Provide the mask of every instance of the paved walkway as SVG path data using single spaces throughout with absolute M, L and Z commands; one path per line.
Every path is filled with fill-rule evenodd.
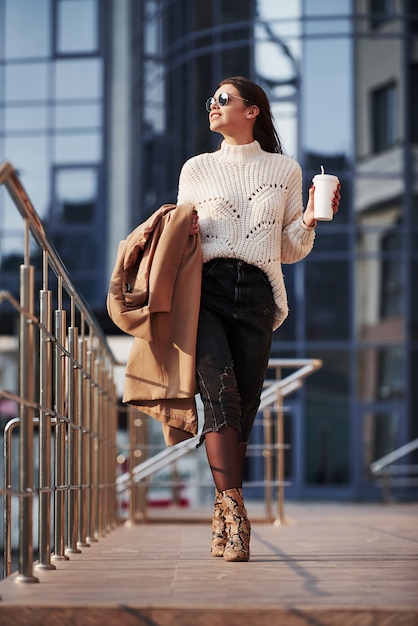
M 289 523 L 283 526 L 253 521 L 250 563 L 227 563 L 209 556 L 210 523 L 199 523 L 183 514 L 179 522 L 149 523 L 134 527 L 122 526 L 66 562 L 58 563 L 56 571 L 35 571 L 41 584 L 17 584 L 13 576 L 0 582 L 0 625 L 65 626 L 103 625 L 190 626 L 275 626 L 418 626 L 418 504 L 364 505 L 289 503 L 286 508 Z M 256 520 L 257 511 L 249 504 L 249 513 Z

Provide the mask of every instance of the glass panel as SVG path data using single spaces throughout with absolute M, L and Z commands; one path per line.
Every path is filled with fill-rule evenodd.
M 22 218 L 13 201 L 7 192 L 5 188 L 0 187 L 0 191 L 2 192 L 1 203 L 1 228 L 2 232 L 9 233 L 22 230 Z M 7 243 L 7 238 L 5 240 Z
M 363 435 L 362 439 L 363 445 L 363 470 L 366 477 L 370 477 L 370 464 L 396 449 L 398 447 L 399 437 L 400 412 L 397 410 L 371 410 L 363 414 Z
M 333 0 L 304 0 L 304 6 L 305 14 L 310 17 L 317 16 L 323 16 L 328 17 L 334 15 L 350 15 L 351 7 L 351 0 L 339 0 L 338 3 Z
M 15 101 L 25 101 L 46 100 L 48 97 L 48 65 L 45 63 L 27 63 L 19 64 L 7 65 L 5 69 L 5 76 L 6 102 Z
M 92 128 L 97 129 L 101 126 L 102 120 L 102 106 L 95 104 L 75 105 L 57 105 L 54 110 L 55 118 L 55 127 L 58 129 Z
M 19 297 L 19 268 L 23 261 L 24 241 L 23 231 L 21 236 L 13 235 L 6 233 L 6 236 L 0 236 L 0 273 L 1 289 L 10 292 L 17 298 Z M 4 305 L 3 303 L 2 310 Z
M 372 91 L 371 95 L 372 127 L 372 152 L 378 153 L 388 149 L 395 144 L 396 138 L 396 100 L 397 88 L 394 83 Z
M 102 137 L 100 133 L 86 133 L 84 134 L 56 135 L 54 142 L 55 162 L 68 164 L 73 162 L 78 163 L 95 163 L 101 160 L 102 156 Z
M 161 134 L 165 128 L 164 91 L 165 87 L 164 74 L 160 65 L 153 62 L 146 62 L 144 69 L 144 80 L 147 87 L 143 92 L 144 106 L 144 115 L 143 113 L 145 127 L 153 130 Z M 203 110 L 203 102 L 202 107 Z
M 36 211 L 41 217 L 46 214 L 49 200 L 48 182 L 48 141 L 46 136 L 34 137 L 7 137 L 5 141 L 5 150 L 8 158 L 16 168 L 23 184 Z M 14 208 L 12 212 L 15 215 L 18 211 Z M 6 219 L 8 220 L 9 216 L 7 211 Z
M 350 153 L 352 146 L 352 115 L 351 111 L 352 95 L 351 43 L 348 38 L 328 39 L 315 39 L 306 41 L 303 58 L 303 92 L 301 96 L 303 134 L 302 139 L 307 152 L 319 153 L 333 155 L 337 153 Z
M 306 392 L 305 433 L 305 470 L 307 483 L 325 485 L 349 483 L 350 477 L 349 463 L 350 453 L 349 410 L 349 355 L 345 352 L 329 352 L 323 353 L 315 351 L 310 357 L 323 359 L 323 367 L 305 382 Z
M 54 234 L 53 239 L 54 245 L 59 255 L 62 259 L 70 274 L 78 270 L 83 272 L 87 267 L 91 272 L 97 267 L 98 259 L 96 242 L 91 232 L 80 231 L 76 232 L 68 232 L 61 234 Z
M 102 97 L 102 64 L 100 59 L 82 59 L 78 60 L 60 60 L 55 63 L 55 92 L 57 99 L 79 99 L 98 98 Z
M 405 351 L 402 345 L 391 348 L 373 348 L 360 350 L 358 356 L 358 379 L 357 383 L 359 399 L 364 402 L 372 402 L 380 400 L 393 400 L 403 398 L 405 394 L 406 383 L 405 360 Z
M 273 113 L 285 153 L 297 157 L 297 115 L 298 93 L 300 80 L 299 71 L 301 50 L 300 39 L 299 1 L 285 4 L 271 3 L 264 0 L 257 3 L 258 20 L 255 25 L 255 62 L 257 73 L 268 81 L 267 90 Z
M 221 16 L 222 23 L 226 24 L 231 23 L 235 23 L 238 21 L 248 21 L 252 19 L 253 15 L 250 9 L 251 3 L 242 2 L 241 0 L 223 0 L 219 5 L 221 12 Z
M 94 211 L 97 198 L 97 170 L 92 168 L 73 168 L 69 169 L 60 169 L 56 171 L 55 188 L 54 211 L 54 222 L 58 221 L 65 224 L 88 223 L 94 221 Z
M 410 322 L 411 326 L 410 330 L 411 340 L 415 342 L 418 341 L 418 290 L 415 285 L 415 287 L 410 288 L 410 296 L 411 300 L 410 305 Z M 418 260 L 415 255 L 410 264 L 410 281 L 411 287 L 413 284 L 417 285 L 418 271 Z M 417 244 L 418 244 L 418 235 L 415 235 Z M 411 380 L 418 380 L 418 378 L 411 377 Z M 418 245 L 414 248 L 418 251 Z M 417 394 L 416 393 L 418 399 L 418 392 Z
M 1 54 L 1 50 L 0 52 L 0 102 L 4 103 L 3 102 L 5 99 L 5 67 L 3 61 L 2 63 Z M 2 114 L 2 110 L 0 108 L 0 128 L 2 128 L 3 124 Z M 0 38 L 1 36 L 1 29 L 0 31 Z
M 13 105 L 12 107 L 5 107 L 5 122 L 6 132 L 26 130 L 46 130 L 48 122 L 47 115 L 47 107 L 34 105 L 30 107 Z
M 50 0 L 10 0 L 6 0 L 5 21 L 5 46 L 6 58 L 10 59 L 19 58 L 24 58 L 45 57 L 49 55 L 49 49 L 50 37 L 49 33 L 50 15 Z
M 97 50 L 98 46 L 98 11 L 97 0 L 58 0 L 57 7 L 57 54 L 83 52 L 93 52 Z
M 350 332 L 350 274 L 348 261 L 331 260 L 327 261 L 318 261 L 311 259 L 305 265 L 305 297 L 306 323 L 306 336 L 308 340 L 345 340 L 349 338 Z
M 339 222 L 343 216 L 342 214 L 344 210 L 341 202 L 338 216 L 334 218 L 335 220 L 332 225 L 328 222 L 318 222 L 316 229 L 317 234 L 314 245 L 313 254 L 320 252 L 335 252 L 340 253 L 349 251 L 351 242 L 350 235 L 347 233 L 335 232 L 334 225 L 338 228 L 340 226 Z
M 381 258 L 366 258 L 358 260 L 356 267 L 356 315 L 357 321 L 356 328 L 358 339 L 363 341 L 384 342 L 403 342 L 405 330 L 404 286 L 400 278 L 404 272 L 404 266 L 399 258 L 394 257 L 385 261 Z M 391 273 L 396 278 L 392 282 L 390 279 Z

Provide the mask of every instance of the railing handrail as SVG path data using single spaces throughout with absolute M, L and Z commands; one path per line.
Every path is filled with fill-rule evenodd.
M 370 468 L 371 472 L 375 475 L 380 475 L 385 468 L 411 452 L 418 449 L 418 438 L 408 443 L 401 446 L 397 449 L 385 455 L 379 459 L 370 464 Z
M 287 376 L 278 380 L 267 379 L 260 399 L 259 412 L 264 411 L 269 407 L 277 408 L 279 423 L 283 412 L 282 400 L 296 390 L 302 386 L 302 380 L 322 367 L 322 361 L 318 359 L 283 359 L 271 358 L 267 369 L 275 369 L 276 375 L 281 375 L 281 370 L 299 368 Z M 164 449 L 143 462 L 136 465 L 129 472 L 125 472 L 117 478 L 117 490 L 119 494 L 130 489 L 131 496 L 135 485 L 149 478 L 174 463 L 194 449 L 199 439 L 198 435 L 173 446 Z M 278 518 L 280 523 L 284 523 L 284 466 L 281 462 L 281 469 L 278 473 Z M 283 449 L 285 445 L 283 439 L 283 429 L 278 426 L 278 438 L 277 445 L 272 444 L 269 448 Z M 271 518 L 271 502 L 267 501 L 266 507 Z M 268 450 L 268 445 L 264 443 L 264 450 Z M 264 484 L 273 482 L 265 479 Z
M 7 301 L 19 321 L 18 362 L 18 391 L 0 389 L 0 396 L 16 403 L 17 408 L 13 427 L 19 425 L 18 470 L 16 484 L 12 484 L 12 459 L 11 428 L 6 427 L 4 435 L 4 483 L 0 488 L 4 501 L 5 574 L 10 575 L 13 497 L 19 504 L 18 542 L 19 554 L 18 581 L 27 583 L 38 582 L 33 570 L 34 497 L 38 497 L 38 569 L 55 569 L 52 561 L 65 560 L 112 529 L 117 524 L 116 467 L 117 450 L 116 437 L 119 404 L 117 400 L 114 367 L 117 363 L 103 331 L 83 296 L 79 291 L 45 232 L 43 225 L 11 163 L 6 161 L 0 164 L 0 185 L 4 185 L 19 212 L 23 222 L 23 262 L 20 267 L 19 296 L 15 296 L 6 291 L 0 291 L 0 306 Z M 42 253 L 41 285 L 37 294 L 35 287 L 35 267 L 31 258 L 33 240 Z M 40 433 L 36 452 L 34 444 L 34 426 Z M 35 468 L 37 461 L 40 465 L 35 486 Z M 63 304 L 69 298 L 69 315 Z M 50 279 L 50 272 L 55 273 L 56 281 Z
M 116 360 L 108 344 L 107 339 L 101 327 L 98 323 L 89 305 L 82 294 L 78 290 L 68 271 L 55 248 L 48 238 L 43 224 L 23 186 L 20 180 L 17 171 L 10 161 L 5 161 L 0 164 L 0 185 L 4 184 L 13 200 L 23 219 L 27 221 L 30 232 L 36 242 L 41 249 L 47 253 L 49 266 L 54 270 L 55 274 L 61 278 L 63 286 L 68 294 L 72 296 L 77 296 L 78 307 L 85 319 L 94 329 L 96 334 L 107 348 L 110 357 L 115 365 Z M 26 265 L 29 258 L 29 243 L 26 239 L 25 244 L 24 258 Z

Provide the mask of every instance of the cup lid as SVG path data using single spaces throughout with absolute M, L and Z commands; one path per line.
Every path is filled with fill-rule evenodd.
M 317 174 L 313 177 L 312 181 L 314 182 L 316 180 L 328 181 L 332 182 L 339 181 L 338 177 L 334 175 L 330 174 Z

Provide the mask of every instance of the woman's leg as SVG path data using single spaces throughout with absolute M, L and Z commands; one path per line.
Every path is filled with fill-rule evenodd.
M 225 538 L 224 559 L 230 561 L 245 561 L 249 559 L 250 524 L 242 497 L 242 480 L 243 466 L 249 433 L 258 404 L 271 337 L 271 330 L 273 303 L 271 291 L 258 272 L 253 270 L 247 272 L 241 262 L 232 264 L 228 262 L 227 267 L 213 267 L 204 275 L 197 347 L 197 377 L 205 413 L 205 420 L 202 438 L 206 443 L 207 457 L 217 490 L 221 496 L 225 525 Z M 220 556 L 218 548 L 219 527 L 216 519 L 216 556 Z M 243 419 L 246 427 L 242 433 Z
M 221 492 L 229 489 L 242 487 L 242 452 L 237 429 L 231 426 L 224 426 L 217 432 L 208 432 L 205 437 L 206 453 L 216 488 Z

